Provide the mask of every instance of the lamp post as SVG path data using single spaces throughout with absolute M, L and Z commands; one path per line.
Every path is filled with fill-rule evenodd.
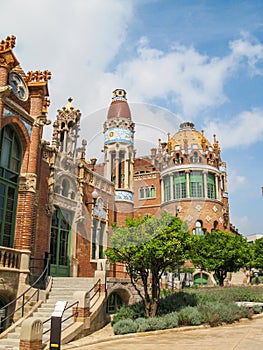
M 91 202 L 86 201 L 85 204 L 86 206 L 90 204 L 94 205 L 95 206 L 99 195 L 98 194 L 98 193 L 95 188 L 94 191 L 92 193 L 92 197 L 93 201 Z

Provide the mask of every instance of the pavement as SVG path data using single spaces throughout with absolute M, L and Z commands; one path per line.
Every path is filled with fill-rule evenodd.
M 168 330 L 157 331 L 144 333 L 140 333 L 117 336 L 113 334 L 111 325 L 109 324 L 97 332 L 66 345 L 62 346 L 62 350 L 70 349 L 87 350 L 158 350 L 162 349 L 169 350 L 184 350 L 187 348 L 198 350 L 263 350 L 263 315 L 259 315 L 250 320 L 244 319 L 233 324 L 216 327 L 205 326 L 189 327 L 184 327 Z

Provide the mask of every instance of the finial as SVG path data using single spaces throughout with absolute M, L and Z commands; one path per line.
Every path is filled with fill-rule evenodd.
M 25 80 L 29 83 L 35 83 L 46 82 L 51 79 L 51 72 L 50 72 L 47 70 L 43 71 L 34 71 L 36 72 L 30 71 L 28 72 L 26 77 Z
M 168 151 L 170 151 L 172 147 L 171 143 L 171 139 L 169 131 L 167 135 L 168 136 L 167 147 Z
M 215 145 L 217 140 L 216 139 L 216 134 L 213 135 L 214 139 L 214 143 Z
M 74 110 L 75 108 L 73 104 L 72 103 L 73 99 L 70 97 L 68 98 L 68 102 L 65 106 L 64 109 L 69 110 Z
M 10 50 L 15 46 L 15 42 L 16 38 L 13 34 L 12 36 L 8 36 L 6 39 L 1 41 L 0 44 L 0 52 L 4 52 Z

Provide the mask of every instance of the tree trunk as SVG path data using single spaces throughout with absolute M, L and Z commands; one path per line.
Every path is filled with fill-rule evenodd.
M 151 302 L 152 302 L 151 308 L 151 312 L 150 317 L 152 317 L 156 316 L 158 305 L 159 298 L 160 294 L 160 287 L 159 272 L 152 271 L 152 298 Z

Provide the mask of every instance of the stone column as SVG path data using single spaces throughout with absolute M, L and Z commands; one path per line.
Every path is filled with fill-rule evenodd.
M 43 325 L 42 321 L 36 318 L 32 317 L 27 319 L 23 321 L 21 329 L 20 338 L 20 342 L 19 349 L 22 350 L 42 350 L 42 341 L 43 329 Z
M 170 174 L 170 200 L 173 200 L 174 198 L 174 187 L 173 178 L 173 174 Z
M 119 188 L 120 187 L 119 184 L 119 165 L 120 167 L 119 160 L 119 151 L 116 151 L 115 166 L 115 188 Z M 114 168 L 114 163 L 113 166 Z
M 90 328 L 90 317 L 89 319 L 90 313 L 90 297 L 89 292 L 83 291 L 78 291 L 74 293 L 73 299 L 74 301 L 78 301 L 78 305 L 74 306 L 72 310 L 72 312 L 74 317 L 74 321 L 83 323 L 84 329 Z
M 207 183 L 207 171 L 203 171 L 203 176 L 204 192 L 204 196 L 206 200 L 208 198 Z
M 217 173 L 215 176 L 215 181 L 216 195 L 216 199 L 222 200 L 221 199 L 221 197 L 219 193 L 219 176 Z
M 127 148 L 125 152 L 124 169 L 124 187 L 125 189 L 129 189 L 129 151 Z
M 189 198 L 190 198 L 190 171 L 188 170 L 185 171 L 186 175 L 186 197 Z

